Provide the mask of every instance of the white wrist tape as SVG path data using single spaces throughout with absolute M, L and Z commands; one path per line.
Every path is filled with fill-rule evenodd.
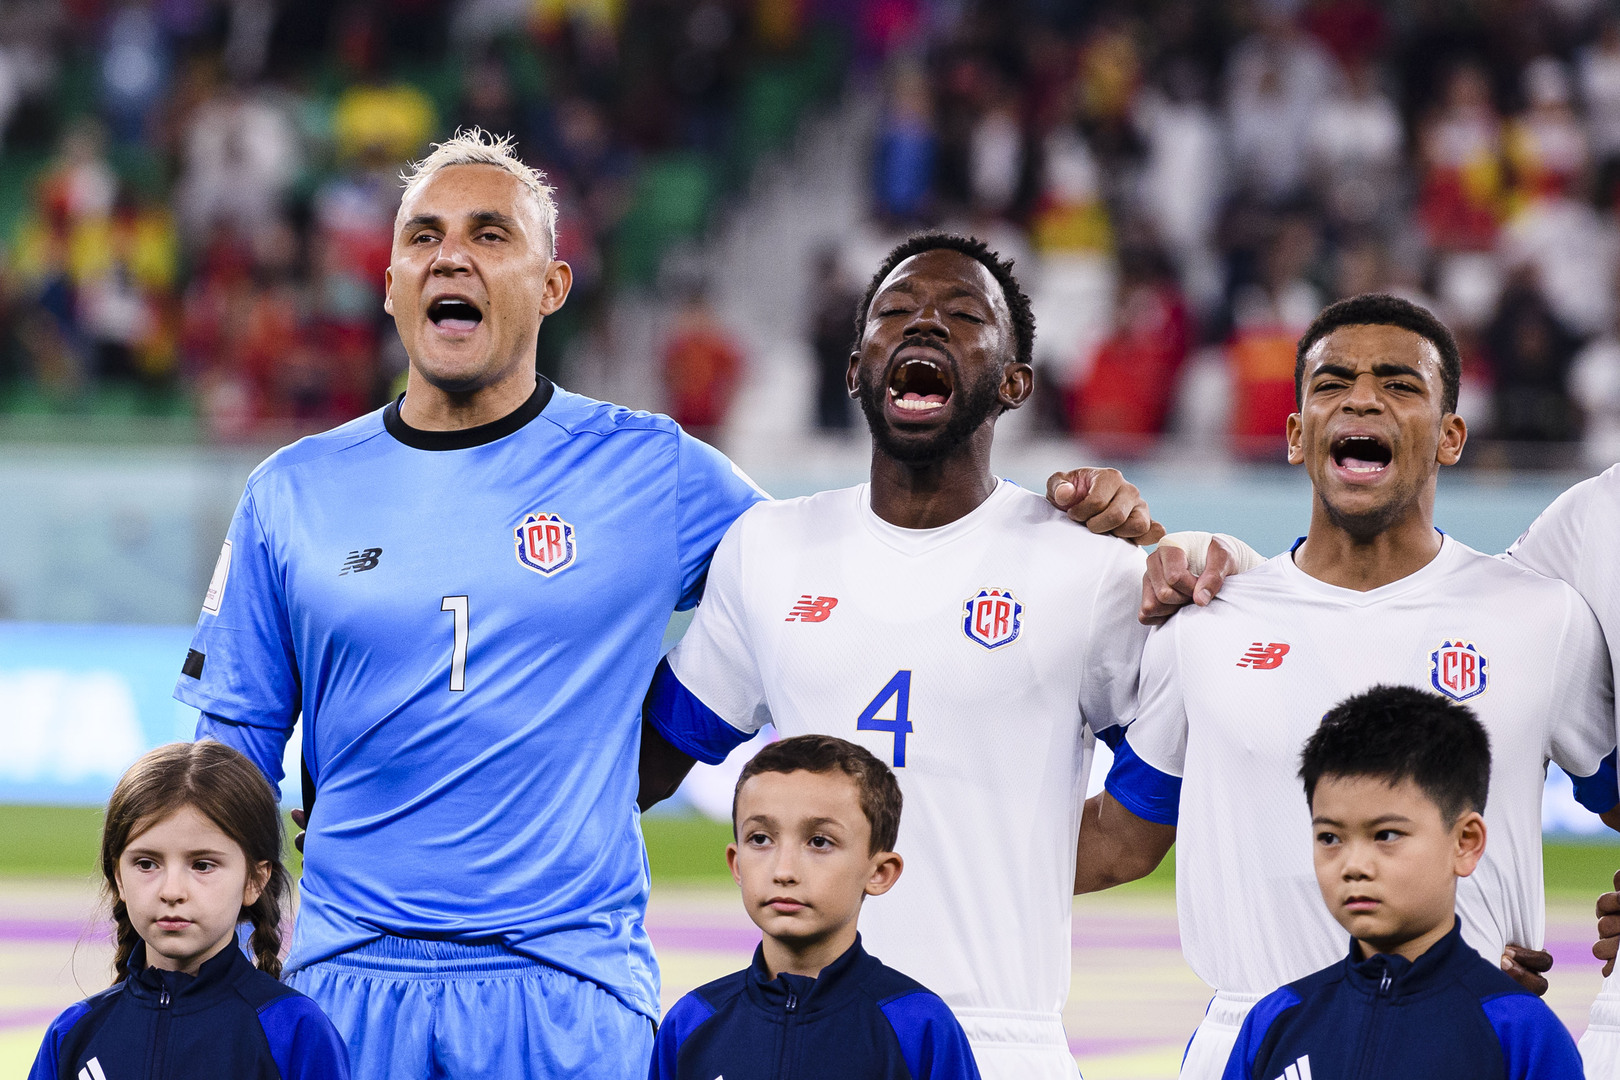
M 1158 544 L 1178 548 L 1186 554 L 1189 572 L 1196 576 L 1202 574 L 1205 568 L 1207 552 L 1211 541 L 1219 542 L 1234 558 L 1236 565 L 1235 573 L 1242 573 L 1254 569 L 1266 561 L 1264 557 L 1242 541 L 1229 535 L 1197 531 L 1184 531 L 1166 535 Z

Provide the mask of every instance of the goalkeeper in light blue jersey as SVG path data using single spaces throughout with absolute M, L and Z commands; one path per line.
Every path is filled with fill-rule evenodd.
M 667 419 L 580 397 L 537 377 L 533 363 L 540 322 L 564 303 L 572 273 L 554 254 L 555 208 L 542 176 L 518 162 L 509 145 L 472 131 L 440 145 L 408 178 L 396 224 L 386 301 L 411 360 L 405 396 L 385 409 L 279 451 L 253 473 L 232 523 L 175 696 L 203 711 L 197 734 L 236 746 L 277 782 L 285 744 L 300 713 L 309 822 L 289 981 L 323 1006 L 348 1043 L 356 1077 L 626 1077 L 645 1074 L 659 1002 L 658 970 L 642 923 L 649 881 L 636 810 L 639 713 L 670 611 L 696 603 L 712 552 L 728 525 L 762 495 L 732 464 Z

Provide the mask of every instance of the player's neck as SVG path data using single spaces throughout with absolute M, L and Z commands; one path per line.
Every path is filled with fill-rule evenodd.
M 1363 960 L 1369 959 L 1375 955 L 1397 955 L 1409 961 L 1415 961 L 1448 935 L 1454 926 L 1456 919 L 1454 913 L 1416 937 L 1397 943 L 1388 943 L 1378 946 L 1359 938 L 1354 939 Z
M 784 973 L 813 978 L 817 978 L 822 970 L 840 957 L 854 944 L 857 932 L 856 922 L 852 919 L 849 923 L 824 937 L 798 943 L 765 935 L 762 942 L 762 953 L 768 973 L 772 979 Z
M 450 392 L 434 385 L 413 368 L 408 375 L 406 393 L 399 410 L 400 419 L 411 428 L 427 431 L 454 431 L 477 427 L 502 419 L 523 405 L 536 390 L 537 376 L 533 366 L 524 364 L 494 383 L 466 392 Z
M 1432 513 L 1413 513 L 1372 536 L 1360 536 L 1332 521 L 1318 500 L 1306 541 L 1294 552 L 1293 561 L 1305 573 L 1330 585 L 1357 591 L 1369 591 L 1403 579 L 1427 565 L 1439 554 L 1443 540 L 1433 525 Z
M 884 521 L 903 528 L 918 529 L 938 528 L 970 514 L 994 492 L 998 482 L 989 470 L 989 440 L 974 439 L 949 455 L 928 462 L 907 463 L 874 449 L 870 477 L 871 508 Z

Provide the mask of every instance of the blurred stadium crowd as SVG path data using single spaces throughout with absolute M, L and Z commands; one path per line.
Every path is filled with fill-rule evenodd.
M 192 415 L 216 439 L 344 421 L 395 394 L 406 362 L 380 308 L 400 164 L 463 123 L 511 134 L 559 188 L 562 256 L 575 266 L 575 295 L 542 335 L 540 368 L 551 373 L 617 295 L 658 286 L 664 253 L 703 231 L 816 103 L 876 111 L 863 130 L 873 235 L 941 224 L 986 235 L 1035 279 L 1046 371 L 1043 422 L 1124 454 L 1150 446 L 1168 427 L 1212 425 L 1240 455 L 1272 456 L 1292 398 L 1293 341 L 1320 306 L 1342 295 L 1387 288 L 1431 306 L 1457 331 L 1467 360 L 1462 412 L 1484 445 L 1471 460 L 1524 467 L 1620 458 L 1620 14 L 1601 0 L 1154 0 L 1138 3 L 1011 0 L 0 0 L 0 413 Z M 703 432 L 718 431 L 747 360 L 700 295 L 676 317 L 664 363 L 667 406 Z M 804 312 L 821 365 L 820 425 L 836 429 L 852 422 L 839 390 L 856 270 L 843 281 L 822 253 L 818 310 Z
M 1396 291 L 1436 310 L 1458 334 L 1467 362 L 1462 414 L 1491 445 L 1473 459 L 1513 465 L 1572 464 L 1584 435 L 1588 457 L 1610 463 L 1620 451 L 1620 350 L 1616 298 L 1620 177 L 1620 12 L 1599 0 L 1196 2 L 1171 0 L 1140 4 L 974 4 L 918 54 L 892 63 L 874 154 L 874 212 L 891 224 L 952 220 L 1034 255 L 1047 294 L 1102 292 L 1112 298 L 1113 325 L 1099 341 L 1061 325 L 1081 346 L 1053 372 L 1064 393 L 1047 396 L 1048 422 L 1126 450 L 1166 429 L 1179 393 L 1206 410 L 1211 396 L 1238 453 L 1274 456 L 1283 418 L 1293 409 L 1293 343 L 1318 309 L 1337 297 L 1373 290 Z
M 196 415 L 215 438 L 232 439 L 333 424 L 375 407 L 396 392 L 406 361 L 380 303 L 402 164 L 462 124 L 514 135 L 527 159 L 547 170 L 561 204 L 559 254 L 574 266 L 574 297 L 542 335 L 540 367 L 552 371 L 571 338 L 598 313 L 608 290 L 650 280 L 667 244 L 701 229 L 716 199 L 742 181 L 754 159 L 791 135 L 796 117 L 812 100 L 836 92 L 856 27 L 855 4 L 806 10 L 794 0 L 339 0 L 4 0 L 0 15 L 0 414 Z

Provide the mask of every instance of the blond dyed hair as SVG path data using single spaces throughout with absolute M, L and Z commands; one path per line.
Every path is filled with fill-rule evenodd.
M 498 137 L 475 126 L 457 130 L 451 138 L 441 143 L 432 144 L 433 149 L 426 157 L 410 164 L 400 175 L 404 186 L 401 205 L 440 171 L 451 166 L 478 164 L 499 168 L 518 179 L 535 198 L 539 207 L 542 227 L 551 255 L 555 256 L 557 212 L 553 186 L 547 183 L 544 173 L 524 163 L 517 155 L 514 141 L 510 135 Z

